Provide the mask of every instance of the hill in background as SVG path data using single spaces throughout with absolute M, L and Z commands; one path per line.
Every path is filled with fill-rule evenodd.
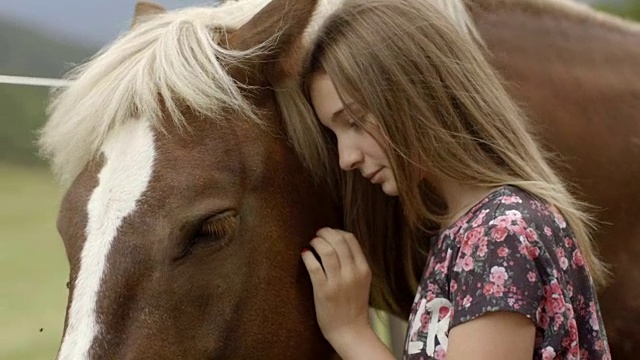
M 64 41 L 34 30 L 10 20 L 0 18 L 0 54 L 0 75 L 11 75 L 59 78 L 72 67 L 93 55 L 97 50 Z M 44 123 L 45 115 L 45 109 L 48 99 L 49 89 L 45 88 L 15 85 L 0 84 L 0 162 L 4 162 L 24 164 L 43 164 L 35 154 L 36 149 L 34 145 L 35 133 Z

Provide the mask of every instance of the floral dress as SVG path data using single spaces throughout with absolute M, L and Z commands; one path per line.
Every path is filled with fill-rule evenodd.
M 533 359 L 611 359 L 610 353 L 593 283 L 572 232 L 558 210 L 540 201 L 526 192 L 514 186 L 505 186 L 493 192 L 467 212 L 461 219 L 432 239 L 431 251 L 412 308 L 405 346 L 404 360 L 446 359 L 448 332 L 452 327 L 492 311 L 513 311 L 523 314 L 535 324 L 536 334 Z

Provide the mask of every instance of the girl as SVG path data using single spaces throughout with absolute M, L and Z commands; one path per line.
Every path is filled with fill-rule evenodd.
M 606 271 L 590 241 L 590 218 L 549 165 L 548 159 L 526 127 L 525 117 L 506 92 L 478 46 L 467 38 L 430 0 L 349 0 L 323 24 L 311 50 L 298 94 L 306 99 L 281 95 L 281 108 L 291 121 L 290 134 L 299 153 L 311 169 L 343 185 L 346 231 L 322 228 L 310 243 L 320 258 L 305 250 L 301 255 L 313 284 L 318 323 L 324 335 L 343 359 L 393 359 L 391 354 L 375 335 L 368 321 L 368 304 L 400 314 L 410 312 L 404 359 L 609 359 L 610 355 L 594 286 L 604 282 Z M 336 156 L 344 174 L 332 173 Z M 412 291 L 413 304 L 405 302 L 408 290 Z

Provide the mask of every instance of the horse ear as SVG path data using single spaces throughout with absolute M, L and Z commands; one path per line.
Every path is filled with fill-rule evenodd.
M 166 9 L 162 6 L 156 3 L 152 2 L 142 1 L 138 1 L 135 6 L 133 19 L 132 21 L 131 28 L 135 27 L 135 26 L 143 21 L 146 17 L 166 12 Z
M 256 75 L 267 74 L 267 80 L 274 84 L 282 82 L 297 71 L 296 62 L 289 59 L 297 59 L 303 51 L 303 35 L 313 16 L 318 0 L 274 0 L 269 3 L 244 25 L 230 34 L 228 43 L 230 48 L 238 50 L 248 50 L 261 44 L 276 36 L 277 40 L 271 47 L 269 52 L 261 52 L 258 59 L 251 59 L 252 69 Z M 258 81 L 261 79 L 247 79 L 247 81 Z

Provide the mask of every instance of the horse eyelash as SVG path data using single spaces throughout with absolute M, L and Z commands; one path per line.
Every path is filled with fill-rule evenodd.
M 203 227 L 202 232 L 203 234 L 208 236 L 223 237 L 231 232 L 236 227 L 237 223 L 236 217 L 232 216 L 228 216 L 221 219 L 218 219 L 207 222 Z

